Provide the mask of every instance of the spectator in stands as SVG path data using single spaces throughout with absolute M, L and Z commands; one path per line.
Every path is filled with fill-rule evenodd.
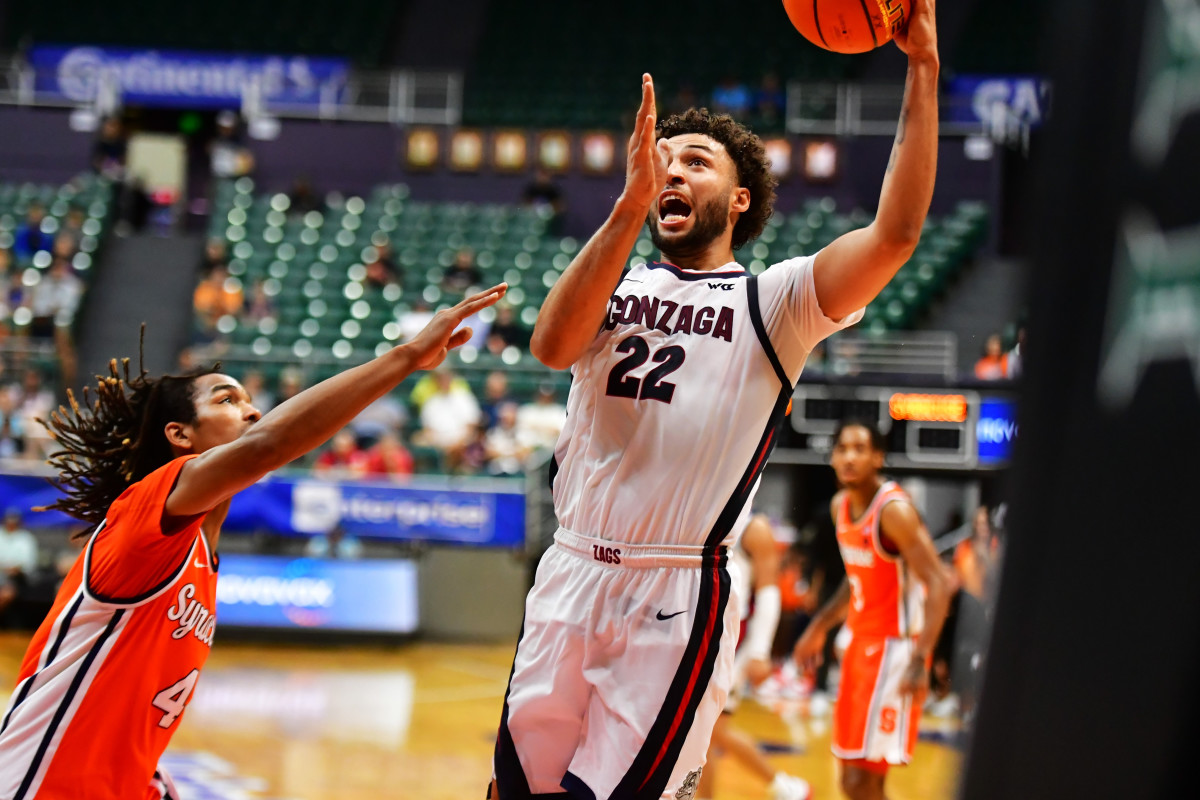
M 280 373 L 278 380 L 278 389 L 275 404 L 279 405 L 300 393 L 305 387 L 304 377 L 300 370 L 294 367 L 286 367 Z
M 498 416 L 498 408 L 501 404 L 515 402 L 509 392 L 507 373 L 501 370 L 494 370 L 486 376 L 483 389 L 483 399 L 481 404 L 482 422 L 485 432 L 495 426 Z
M 687 82 L 683 82 L 680 86 L 678 90 L 665 105 L 665 115 L 668 115 L 685 112 L 687 109 L 703 105 L 698 96 L 693 85 Z
M 364 477 L 371 478 L 385 478 L 395 480 L 400 480 L 412 475 L 414 471 L 414 458 L 404 446 L 395 432 L 390 429 L 382 431 L 375 443 L 366 453 Z
M 317 457 L 313 469 L 315 473 L 330 479 L 356 479 L 365 475 L 367 468 L 367 453 L 359 448 L 353 430 L 345 427 L 333 437 L 328 448 Z
M 205 249 L 197 273 L 202 276 L 210 275 L 215 267 L 220 266 L 227 269 L 229 262 L 225 240 L 219 237 L 210 237 L 205 244 Z
M 531 181 L 523 188 L 521 201 L 525 205 L 543 211 L 547 216 L 546 233 L 553 236 L 561 236 L 565 219 L 566 205 L 561 188 L 557 185 L 549 171 L 538 166 Z
M 481 422 L 472 426 L 467 442 L 462 449 L 457 463 L 454 470 L 455 474 L 464 475 L 474 475 L 482 473 L 487 470 L 489 459 L 487 444 L 487 430 Z
M 199 282 L 194 293 L 194 309 L 197 319 L 203 330 L 215 329 L 216 323 L 222 316 L 239 314 L 245 300 L 239 280 L 230 277 L 227 267 L 221 263 L 217 263 Z
M 401 285 L 400 272 L 394 261 L 391 246 L 388 241 L 374 248 L 376 256 L 365 264 L 366 274 L 363 282 L 367 288 L 382 289 L 391 284 Z
M 251 174 L 254 167 L 254 158 L 241 136 L 239 115 L 231 110 L 223 110 L 217 114 L 217 133 L 209 147 L 212 176 L 221 179 L 232 179 Z
M 243 374 L 241 381 L 243 387 L 249 395 L 253 404 L 264 415 L 275 406 L 275 400 L 272 394 L 266 387 L 265 378 L 259 370 L 249 370 Z
M 736 118 L 743 118 L 750 109 L 752 97 L 749 89 L 732 75 L 727 75 L 713 90 L 712 98 L 713 110 L 722 113 L 728 114 Z
M 487 349 L 494 354 L 500 354 L 506 347 L 513 346 L 525 349 L 529 343 L 525 329 L 517 323 L 514 310 L 510 304 L 497 305 L 496 315 L 489 329 L 487 340 Z
M 481 415 L 477 401 L 465 382 L 458 380 L 451 370 L 443 366 L 433 371 L 432 376 L 434 383 L 433 391 L 420 406 L 421 429 L 413 436 L 414 443 L 438 449 L 446 455 L 448 464 L 452 466 L 456 463 L 460 451 L 467 442 L 472 430 L 472 426 L 479 422 Z
M 29 335 L 41 339 L 53 339 L 62 330 L 69 332 L 84 291 L 83 282 L 77 278 L 68 259 L 56 254 L 53 259 L 49 270 L 33 288 L 29 295 L 28 301 L 32 316 Z
M 410 340 L 422 330 L 434 316 L 434 312 L 427 301 L 422 298 L 418 298 L 410 309 L 399 315 L 398 320 L 400 331 L 400 340 L 405 342 Z
M 1026 327 L 1022 325 L 1017 328 L 1016 339 L 1014 346 L 1007 354 L 1007 377 L 1015 379 L 1021 376 L 1023 369 L 1023 363 L 1024 347 L 1026 335 Z
M 10 250 L 0 249 L 0 320 L 7 324 L 12 310 L 21 305 L 22 299 L 22 284 L 13 266 L 12 257 Z
M 77 205 L 72 204 L 69 208 L 60 228 L 59 238 L 67 237 L 72 243 L 72 253 L 77 252 L 83 239 L 83 226 L 86 220 L 84 209 Z
M 249 300 L 246 304 L 241 314 L 241 318 L 244 324 L 251 325 L 256 325 L 266 319 L 276 319 L 278 315 L 278 310 L 272 297 L 267 294 L 264 281 L 258 279 L 252 287 Z
M 1003 351 L 1002 340 L 1000 334 L 992 334 L 986 339 L 985 353 L 976 363 L 974 370 L 976 377 L 982 380 L 997 380 L 1004 379 L 1007 374 L 1007 356 Z
M 363 547 L 359 539 L 351 535 L 346 534 L 340 525 L 335 527 L 326 535 L 317 535 L 310 538 L 306 545 L 305 552 L 307 556 L 314 558 L 326 558 L 351 560 L 361 558 Z
M 30 578 L 36 569 L 38 553 L 36 540 L 32 534 L 22 526 L 22 516 L 19 509 L 12 507 L 6 511 L 3 525 L 0 529 L 0 619 L 28 586 Z
M 24 262 L 30 260 L 36 252 L 44 250 L 48 252 L 52 249 L 54 243 L 53 236 L 42 228 L 45 218 L 45 208 L 39 203 L 35 202 L 30 204 L 27 210 L 25 220 L 16 229 L 12 246 L 13 254 L 19 262 Z
M 302 216 L 313 210 L 321 210 L 322 204 L 312 186 L 310 179 L 306 176 L 300 176 L 294 180 L 289 195 L 289 204 L 288 211 L 289 215 Z
M 16 399 L 12 391 L 0 391 L 0 458 L 17 458 L 24 452 L 24 422 L 21 416 L 16 413 Z
M 120 182 L 124 177 L 128 145 L 121 121 L 115 117 L 106 117 L 101 125 L 100 132 L 93 144 L 90 162 L 94 172 L 113 181 Z
M 957 545 L 954 552 L 953 563 L 963 590 L 982 602 L 985 598 L 985 590 L 989 583 L 989 573 L 993 566 L 998 552 L 998 540 L 992 529 L 988 507 L 980 506 L 976 511 L 973 521 L 972 535 Z
M 566 418 L 566 407 L 558 402 L 554 386 L 548 383 L 544 383 L 539 386 L 533 402 L 521 406 L 518 412 L 516 425 L 520 435 L 527 444 L 536 449 L 553 449 L 565 424 Z
M 786 96 L 781 86 L 778 75 L 773 72 L 768 72 L 763 77 L 761 84 L 754 94 L 754 110 L 759 126 L 768 129 L 781 129 L 783 125 L 783 119 L 786 103 Z
M 475 263 L 474 251 L 469 248 L 462 248 L 457 252 L 453 263 L 445 272 L 442 279 L 442 286 L 444 290 L 461 293 L 465 292 L 471 287 L 479 284 L 482 280 L 482 276 Z
M 28 459 L 43 460 L 48 454 L 54 443 L 45 429 L 37 420 L 47 418 L 50 412 L 55 406 L 55 398 L 52 390 L 44 385 L 41 373 L 36 368 L 28 368 L 23 372 L 21 384 L 14 391 L 14 407 L 13 414 L 19 418 L 25 444 L 24 454 Z
M 408 413 L 404 405 L 393 394 L 385 394 L 365 408 L 350 424 L 361 446 L 368 446 L 386 435 L 397 436 L 408 422 Z
M 513 402 L 504 402 L 498 406 L 496 423 L 487 432 L 486 443 L 488 460 L 487 464 L 488 472 L 493 475 L 519 475 L 523 473 L 525 462 L 535 449 L 533 445 L 518 427 L 518 406 Z

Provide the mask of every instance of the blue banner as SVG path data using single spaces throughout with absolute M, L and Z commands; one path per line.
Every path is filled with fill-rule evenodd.
M 1012 120 L 1027 124 L 1031 127 L 1038 127 L 1045 119 L 1049 112 L 1050 100 L 1050 83 L 1036 76 L 996 76 L 962 75 L 949 80 L 946 91 L 949 102 L 945 104 L 947 116 L 955 122 L 982 122 L 990 125 Z M 1005 120 L 993 120 L 999 108 L 1003 111 Z
M 372 559 L 348 561 L 235 554 L 226 554 L 220 559 L 217 589 L 217 630 L 233 626 L 398 633 L 413 633 L 418 627 L 417 565 L 414 561 L 395 559 Z
M 980 405 L 979 416 L 976 426 L 976 437 L 978 445 L 978 462 L 984 465 L 993 465 L 1010 460 L 1013 443 L 1018 435 L 1017 412 L 1017 404 L 1011 400 L 992 397 L 983 399 Z
M 79 103 L 94 101 L 104 75 L 111 75 L 124 102 L 144 105 L 197 108 L 234 108 L 240 106 L 242 95 L 257 81 L 264 101 L 269 105 L 311 106 L 340 101 L 348 76 L 348 63 L 345 59 L 273 55 L 237 55 L 184 51 L 131 49 L 83 46 L 42 45 L 33 47 L 28 57 L 35 74 L 35 92 Z
M 303 536 L 326 533 L 339 526 L 348 534 L 368 538 L 423 541 L 480 546 L 520 548 L 525 543 L 525 498 L 519 481 L 458 479 L 451 487 L 432 482 L 404 484 L 343 483 L 271 476 L 240 492 L 233 500 L 223 528 L 237 532 L 269 531 L 277 534 Z M 0 475 L 0 505 L 28 512 L 31 507 L 51 503 L 59 497 L 58 491 L 43 478 L 24 475 Z M 78 526 L 82 524 L 59 512 L 27 513 L 26 524 L 31 527 Z

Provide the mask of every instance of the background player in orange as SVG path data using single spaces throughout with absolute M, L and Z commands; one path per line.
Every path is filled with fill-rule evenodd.
M 500 285 L 437 314 L 418 336 L 374 360 L 317 384 L 261 417 L 244 388 L 232 378 L 212 370 L 156 378 L 111 364 L 111 377 L 100 378 L 95 399 L 54 414 L 48 426 L 62 449 L 51 458 L 66 496 L 52 505 L 91 525 L 87 541 L 26 653 L 12 698 L 0 724 L 0 799 L 124 800 L 178 797 L 168 777 L 155 769 L 189 701 L 212 644 L 216 618 L 217 544 L 231 497 L 266 474 L 324 443 L 366 407 L 416 370 L 437 367 L 449 350 L 469 340 L 470 329 L 455 330 L 465 318 L 500 299 L 505 289 Z
M 768 794 L 773 800 L 808 800 L 812 790 L 803 779 L 774 769 L 753 740 L 734 725 L 732 717 L 746 688 L 759 686 L 772 673 L 771 652 L 780 617 L 782 595 L 778 586 L 781 556 L 770 522 L 765 515 L 759 514 L 752 517 L 736 546 L 730 549 L 730 578 L 746 587 L 739 595 L 742 630 L 735 653 L 733 685 L 725 706 L 714 727 L 704 770 L 701 775 L 696 795 L 697 800 L 710 800 L 714 797 L 716 758 L 723 754 L 732 757 L 767 784 Z
M 831 460 L 841 488 L 830 503 L 847 577 L 835 596 L 819 611 L 797 643 L 793 655 L 802 666 L 813 667 L 819 662 L 828 630 L 844 617 L 853 635 L 842 661 L 842 675 L 834 721 L 833 753 L 842 761 L 842 789 L 851 800 L 882 800 L 888 767 L 910 762 L 923 702 L 929 683 L 929 661 L 947 612 L 955 581 L 938 556 L 926 528 L 910 499 L 896 483 L 881 478 L 886 442 L 873 424 L 849 420 L 837 428 Z

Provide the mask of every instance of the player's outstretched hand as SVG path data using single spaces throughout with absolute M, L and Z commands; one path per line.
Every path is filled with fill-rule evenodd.
M 912 59 L 938 60 L 936 21 L 936 0 L 912 0 L 910 16 L 906 26 L 896 32 L 894 38 L 896 45 Z
M 633 132 L 629 141 L 627 153 L 627 171 L 625 191 L 626 198 L 649 211 L 666 185 L 667 165 L 665 155 L 658 147 L 655 128 L 656 122 L 656 104 L 652 77 L 647 72 L 642 79 L 642 97 Z
M 460 346 L 470 340 L 472 333 L 470 328 L 457 328 L 463 321 L 480 310 L 496 303 L 507 292 L 507 283 L 503 283 L 468 297 L 453 307 L 438 312 L 422 331 L 405 345 L 413 354 L 415 369 L 433 369 L 442 362 L 450 350 Z
M 816 630 L 810 623 L 795 645 L 793 656 L 798 666 L 806 670 L 818 668 L 823 660 L 823 655 L 826 639 L 826 632 Z
M 913 695 L 927 690 L 929 686 L 929 675 L 924 658 L 914 658 L 906 669 L 902 677 L 899 688 L 902 695 Z

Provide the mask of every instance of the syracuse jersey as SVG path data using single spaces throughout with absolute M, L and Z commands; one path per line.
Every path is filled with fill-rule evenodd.
M 179 531 L 167 536 L 161 527 L 164 504 L 188 455 L 172 461 L 128 488 L 112 505 L 67 576 L 51 610 L 31 641 L 20 671 L 18 682 L 0 726 L 0 797 L 5 800 L 50 799 L 125 800 L 160 796 L 151 785 L 156 767 L 191 696 L 210 649 L 215 628 L 216 566 L 200 528 L 204 515 L 186 521 Z
M 923 587 L 909 573 L 898 553 L 891 552 L 885 547 L 880 530 L 880 519 L 883 508 L 889 503 L 897 501 L 911 502 L 905 492 L 894 482 L 889 481 L 880 486 L 865 513 L 857 520 L 851 518 L 848 494 L 839 505 L 836 522 L 836 534 L 852 593 L 846 624 L 856 637 L 871 638 L 916 637 L 923 626 Z
M 716 546 L 738 535 L 748 520 L 751 501 L 808 352 L 826 336 L 861 319 L 861 311 L 836 322 L 825 317 L 817 303 L 812 272 L 815 255 L 781 262 L 755 277 L 734 263 L 714 271 L 691 271 L 656 262 L 631 268 L 612 294 L 603 326 L 590 348 L 574 365 L 566 424 L 556 447 L 553 492 L 559 525 L 576 533 L 605 540 L 641 544 Z

